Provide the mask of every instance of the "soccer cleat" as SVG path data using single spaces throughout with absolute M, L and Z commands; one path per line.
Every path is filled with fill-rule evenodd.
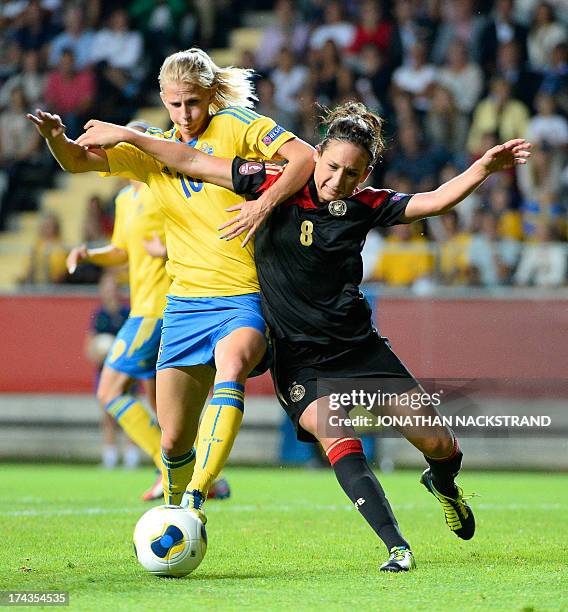
M 163 498 L 162 476 L 163 475 L 159 474 L 154 484 L 147 490 L 146 490 L 142 496 L 142 500 L 147 502 L 159 500 Z
M 181 503 L 181 507 L 186 509 L 189 511 L 194 513 L 201 521 L 205 526 L 207 519 L 202 509 L 205 500 L 200 490 L 195 489 L 191 491 L 186 491 L 183 495 Z
M 207 495 L 207 499 L 212 499 L 223 500 L 229 498 L 231 494 L 230 487 L 226 479 L 224 478 L 220 478 L 213 483 L 213 484 Z
M 464 501 L 473 495 L 465 497 L 461 488 L 456 486 L 456 498 L 445 496 L 434 487 L 431 471 L 428 467 L 422 474 L 420 481 L 433 496 L 441 503 L 445 517 L 445 521 L 451 531 L 455 533 L 461 539 L 468 540 L 472 538 L 475 532 L 475 519 L 471 507 Z
M 388 561 L 381 565 L 380 571 L 396 573 L 401 572 L 407 572 L 416 569 L 416 563 L 412 552 L 407 548 L 402 546 L 396 547 L 397 546 L 390 548 L 390 555 Z

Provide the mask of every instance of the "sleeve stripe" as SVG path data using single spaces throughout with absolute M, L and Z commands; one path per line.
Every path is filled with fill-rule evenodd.
M 233 106 L 235 107 L 227 107 L 228 109 L 233 110 L 239 112 L 246 117 L 252 120 L 256 119 L 261 118 L 261 115 L 250 109 L 247 109 L 243 107 L 237 106 Z M 225 110 L 227 109 L 222 109 Z
M 223 115 L 231 115 L 237 118 L 241 121 L 248 125 L 250 125 L 251 121 L 242 117 L 242 116 L 238 115 L 237 113 L 227 109 L 225 109 L 215 114 L 212 118 L 214 118 Z

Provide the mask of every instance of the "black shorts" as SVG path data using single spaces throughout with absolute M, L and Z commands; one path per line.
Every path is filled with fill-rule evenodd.
M 300 426 L 299 421 L 304 410 L 317 399 L 329 395 L 330 389 L 326 384 L 326 379 L 381 379 L 386 382 L 382 389 L 386 392 L 402 393 L 415 387 L 419 384 L 409 371 L 391 349 L 388 339 L 373 333 L 365 340 L 352 346 L 338 345 L 323 345 L 293 342 L 272 338 L 273 360 L 271 371 L 278 399 L 294 425 L 298 440 L 312 443 L 316 442 L 315 437 Z

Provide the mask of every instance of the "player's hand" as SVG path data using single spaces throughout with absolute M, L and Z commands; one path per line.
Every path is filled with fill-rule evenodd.
M 530 150 L 533 145 L 524 139 L 513 139 L 490 149 L 478 160 L 488 174 L 512 168 L 516 165 L 522 165 L 526 164 L 531 154 Z
M 97 120 L 89 120 L 84 126 L 85 131 L 76 141 L 78 145 L 88 148 L 110 148 L 122 142 L 127 141 L 129 133 L 128 129 L 122 126 Z
M 48 140 L 53 139 L 65 133 L 66 126 L 63 123 L 59 115 L 46 112 L 36 108 L 35 114 L 30 113 L 26 114 L 26 118 L 34 124 L 42 137 Z
M 160 257 L 166 259 L 167 257 L 167 250 L 165 246 L 157 232 L 153 232 L 153 235 L 151 239 L 143 239 L 143 245 L 148 254 L 153 257 Z
M 246 201 L 225 209 L 229 212 L 239 211 L 237 215 L 230 220 L 218 227 L 218 231 L 227 230 L 221 234 L 220 238 L 230 240 L 239 236 L 246 232 L 246 235 L 240 247 L 245 247 L 259 227 L 261 226 L 272 211 L 274 206 L 263 198 L 264 193 L 259 199 L 252 201 Z
M 66 263 L 69 274 L 73 274 L 76 271 L 77 265 L 88 257 L 87 246 L 84 244 L 73 248 L 70 252 L 66 260 Z

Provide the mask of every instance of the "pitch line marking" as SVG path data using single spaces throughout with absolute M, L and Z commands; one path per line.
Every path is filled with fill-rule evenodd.
M 62 515 L 69 516 L 92 516 L 110 514 L 140 514 L 145 509 L 140 507 L 122 508 L 96 508 L 69 508 L 38 510 L 33 509 L 23 510 L 0 511 L 0 516 L 21 517 L 52 516 Z M 295 505 L 243 505 L 211 506 L 207 507 L 207 513 L 264 511 L 275 512 L 297 512 L 299 508 L 317 511 L 351 511 L 355 509 L 350 505 L 326 505 L 305 503 L 301 502 Z M 475 510 L 499 510 L 503 511 L 518 510 L 537 510 L 552 511 L 564 509 L 562 504 L 497 504 L 479 503 L 475 505 Z M 437 507 L 430 504 L 402 504 L 394 505 L 395 510 L 437 509 Z

